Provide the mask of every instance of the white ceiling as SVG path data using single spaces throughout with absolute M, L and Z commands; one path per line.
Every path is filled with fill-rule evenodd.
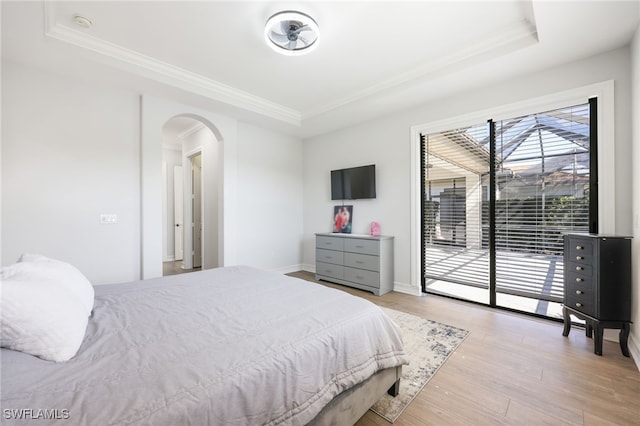
M 629 43 L 640 21 L 640 1 L 475 1 L 361 1 L 349 2 L 327 1 L 280 2 L 262 1 L 176 1 L 2 2 L 2 59 L 26 63 L 88 80 L 99 81 L 172 98 L 307 137 L 403 109 L 459 91 L 597 54 Z M 277 11 L 294 9 L 312 15 L 321 29 L 319 48 L 307 55 L 292 58 L 277 54 L 264 43 L 263 32 L 265 21 Z M 93 22 L 89 30 L 75 25 L 72 15 L 81 14 Z

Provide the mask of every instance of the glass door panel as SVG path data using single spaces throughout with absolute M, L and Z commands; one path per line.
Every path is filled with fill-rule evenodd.
M 560 318 L 563 293 L 563 233 L 570 231 L 589 231 L 590 140 L 589 129 L 589 104 L 573 107 L 514 118 L 496 123 L 496 218 L 495 228 L 496 242 L 496 290 L 499 295 L 496 304 L 547 316 Z
M 486 239 L 487 218 L 482 204 L 488 187 L 483 186 L 483 178 L 489 170 L 488 129 L 486 123 L 476 126 L 425 136 L 423 146 L 423 219 L 424 283 L 427 291 L 488 304 L 489 260 Z

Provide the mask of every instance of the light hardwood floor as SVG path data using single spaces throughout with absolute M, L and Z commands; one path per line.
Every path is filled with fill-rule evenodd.
M 469 330 L 471 333 L 397 420 L 393 426 L 451 425 L 640 425 L 640 373 L 633 360 L 623 356 L 616 342 L 604 341 L 602 357 L 593 354 L 593 341 L 585 336 L 584 329 L 573 327 L 568 338 L 562 337 L 562 324 L 431 295 L 419 297 L 394 292 L 378 297 L 370 293 L 324 282 L 319 283 L 343 290 L 384 306 Z M 357 426 L 389 426 L 387 421 L 369 411 L 358 421 Z M 298 272 L 290 275 L 313 281 L 314 275 L 307 272 Z
M 182 261 L 168 261 L 163 263 L 163 276 L 175 275 L 180 274 L 192 272 L 201 270 L 201 267 L 190 269 L 182 269 Z

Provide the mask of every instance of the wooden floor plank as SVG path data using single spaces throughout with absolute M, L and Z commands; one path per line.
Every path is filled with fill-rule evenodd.
M 570 422 L 564 419 L 559 418 L 549 414 L 544 409 L 544 407 L 534 408 L 522 404 L 518 401 L 512 400 L 506 415 L 507 418 L 513 421 L 513 424 L 528 424 L 540 426 L 559 426 L 566 425 L 568 426 L 583 425 L 583 417 L 579 416 L 576 420 L 578 422 Z

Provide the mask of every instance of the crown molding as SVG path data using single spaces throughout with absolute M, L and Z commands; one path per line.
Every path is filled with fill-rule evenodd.
M 124 64 L 126 70 L 156 81 L 221 102 L 300 127 L 301 123 L 301 113 L 295 110 L 192 72 L 145 55 L 56 22 L 53 2 L 43 1 L 44 6 L 45 36 L 80 47 L 99 54 L 112 60 L 110 65 L 122 68 Z
M 56 22 L 54 2 L 44 1 L 45 35 L 50 38 L 74 45 L 96 53 L 107 59 L 109 64 L 144 77 L 220 102 L 265 116 L 300 128 L 304 120 L 315 118 L 341 108 L 413 83 L 436 77 L 440 74 L 453 72 L 535 43 L 538 41 L 536 25 L 531 18 L 522 20 L 495 32 L 495 35 L 456 51 L 441 59 L 429 62 L 337 100 L 303 112 L 282 105 L 143 54 L 94 36 L 84 31 Z
M 456 51 L 437 61 L 430 62 L 414 68 L 353 94 L 336 101 L 306 112 L 302 116 L 302 120 L 313 118 L 345 106 L 415 81 L 421 80 L 445 72 L 454 72 L 468 66 L 500 55 L 538 42 L 537 28 L 529 19 L 524 19 L 496 32 L 495 36 L 487 38 Z

